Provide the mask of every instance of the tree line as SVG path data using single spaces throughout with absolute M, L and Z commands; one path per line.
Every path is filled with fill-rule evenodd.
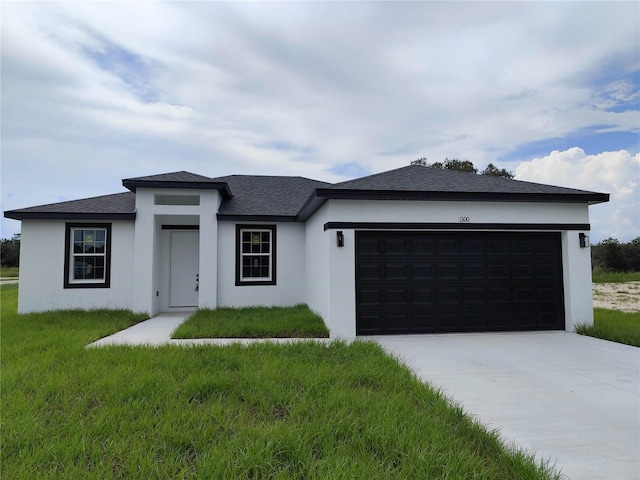
M 0 239 L 0 263 L 2 266 L 13 267 L 19 267 L 20 238 L 20 234 L 16 234 L 10 239 Z
M 592 269 L 598 269 L 610 272 L 640 272 L 640 236 L 626 243 L 622 243 L 614 238 L 608 238 L 598 243 L 591 246 Z
M 485 169 L 479 172 L 472 162 L 468 160 L 451 159 L 447 158 L 442 162 L 435 162 L 429 163 L 427 157 L 423 157 L 415 160 L 411 161 L 411 165 L 417 165 L 434 168 L 452 170 L 464 172 L 498 177 L 511 179 L 514 178 L 514 174 L 504 168 L 500 169 L 491 163 L 489 163 Z

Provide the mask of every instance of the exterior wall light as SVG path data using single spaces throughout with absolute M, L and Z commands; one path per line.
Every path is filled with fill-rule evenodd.
M 581 248 L 585 248 L 589 247 L 589 236 L 583 233 L 579 233 L 579 243 Z
M 344 245 L 344 236 L 342 231 L 337 231 L 337 246 L 339 247 L 343 247 Z

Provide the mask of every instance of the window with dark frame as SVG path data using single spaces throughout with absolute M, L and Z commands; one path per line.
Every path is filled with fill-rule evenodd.
M 64 288 L 110 288 L 110 266 L 111 224 L 69 224 L 65 225 L 65 253 L 64 276 Z
M 276 225 L 237 225 L 236 234 L 237 253 L 236 258 L 236 285 L 276 285 L 275 255 L 276 247 Z

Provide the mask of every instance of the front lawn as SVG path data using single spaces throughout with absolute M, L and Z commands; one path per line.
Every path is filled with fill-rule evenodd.
M 178 327 L 171 338 L 329 338 L 329 332 L 320 316 L 315 314 L 305 305 L 298 305 L 293 307 L 263 307 L 204 309 L 197 311 Z
M 536 479 L 559 478 L 549 467 L 537 465 L 529 456 L 505 448 L 495 432 L 487 432 L 439 393 L 418 381 L 412 373 L 372 343 L 317 343 L 215 347 L 211 346 L 116 347 L 84 348 L 89 342 L 136 322 L 139 317 L 127 312 L 68 312 L 16 315 L 16 286 L 2 286 L 1 362 L 2 448 L 1 452 L 2 478 L 21 479 L 81 478 L 86 479 L 132 478 L 316 479 L 343 478 Z
M 635 346 L 640 348 L 640 313 L 634 312 L 624 312 L 599 308 L 594 308 L 594 326 L 589 326 L 579 325 L 575 328 L 577 333 L 603 339 Z

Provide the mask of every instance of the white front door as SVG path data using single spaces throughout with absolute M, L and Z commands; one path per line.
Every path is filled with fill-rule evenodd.
M 170 307 L 191 307 L 198 306 L 198 298 L 199 246 L 199 231 L 172 231 L 171 236 L 170 261 Z

